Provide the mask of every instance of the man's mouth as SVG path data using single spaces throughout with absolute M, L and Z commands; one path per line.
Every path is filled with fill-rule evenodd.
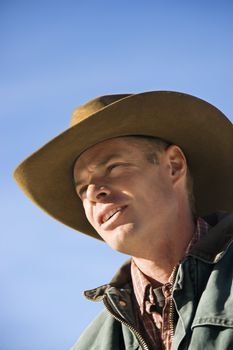
M 109 220 L 117 213 L 123 210 L 126 206 L 122 207 L 118 207 L 111 210 L 105 214 L 103 216 L 101 222 L 102 220 L 102 224 L 103 224 Z

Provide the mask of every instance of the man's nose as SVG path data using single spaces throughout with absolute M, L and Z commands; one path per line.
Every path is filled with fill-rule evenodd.
M 89 184 L 88 188 L 87 189 L 86 195 L 88 200 L 93 201 L 91 202 L 96 202 L 100 201 L 105 198 L 110 194 L 110 189 L 106 186 L 101 185 L 99 186 L 95 184 Z

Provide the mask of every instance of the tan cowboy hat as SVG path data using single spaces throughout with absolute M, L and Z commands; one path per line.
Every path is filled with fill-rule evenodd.
M 136 94 L 112 95 L 99 97 L 76 109 L 72 115 L 71 127 L 53 139 L 25 160 L 16 168 L 14 175 L 18 184 L 29 198 L 49 214 L 61 222 L 79 231 L 96 238 L 100 238 L 96 232 L 87 221 L 81 202 L 75 192 L 73 180 L 73 166 L 76 159 L 81 153 L 90 147 L 104 140 L 116 137 L 130 135 L 145 135 L 158 137 L 180 146 L 186 155 L 194 181 L 194 192 L 196 203 L 197 215 L 204 215 L 217 210 L 233 210 L 233 193 L 232 189 L 233 171 L 233 138 L 232 125 L 222 112 L 210 104 L 196 97 L 178 92 L 159 91 Z

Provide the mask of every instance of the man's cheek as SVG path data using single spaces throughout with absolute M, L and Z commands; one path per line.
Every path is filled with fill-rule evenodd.
M 85 211 L 86 217 L 90 224 L 93 226 L 93 219 L 89 212 L 87 211 Z
M 83 204 L 83 208 L 84 208 L 85 215 L 88 221 L 91 225 L 93 225 L 92 222 L 91 216 L 91 212 L 90 208 L 86 202 L 84 200 Z

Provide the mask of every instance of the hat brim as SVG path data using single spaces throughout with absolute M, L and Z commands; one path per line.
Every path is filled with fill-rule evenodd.
M 233 210 L 232 182 L 233 174 L 233 140 L 232 125 L 222 112 L 210 104 L 196 97 L 182 93 L 165 91 L 156 91 L 131 95 L 111 104 L 83 120 L 78 124 L 66 130 L 23 161 L 16 169 L 14 174 L 16 181 L 29 198 L 50 215 L 61 222 L 81 232 L 96 238 L 101 239 L 86 219 L 82 204 L 75 191 L 73 181 L 73 166 L 76 159 L 82 152 L 99 142 L 115 137 L 131 135 L 145 135 L 158 137 L 180 146 L 186 155 L 194 182 L 194 192 L 196 203 L 197 215 L 204 215 L 217 210 Z

